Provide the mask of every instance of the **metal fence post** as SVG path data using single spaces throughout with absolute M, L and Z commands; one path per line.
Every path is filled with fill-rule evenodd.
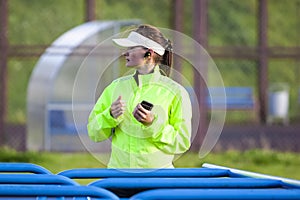
M 0 0 L 0 145 L 3 145 L 5 142 L 5 123 L 6 109 L 7 87 L 6 89 L 7 81 L 7 71 L 8 51 L 8 45 L 7 28 L 7 24 L 8 16 L 7 18 L 8 8 L 8 1 L 6 0 Z
M 86 0 L 85 3 L 86 10 L 85 12 L 86 16 L 85 14 L 86 17 L 85 20 L 86 22 L 95 20 L 96 19 L 95 8 L 95 0 Z
M 203 76 L 207 76 L 207 61 L 205 55 L 194 55 L 194 58 L 197 64 L 201 65 L 201 74 L 195 70 L 194 77 L 194 89 L 199 102 L 200 118 L 199 127 L 192 146 L 192 150 L 199 150 L 199 149 L 204 138 L 206 133 L 208 124 L 207 117 L 207 110 L 206 99 L 207 93 L 206 84 Z M 208 23 L 207 25 L 208 15 L 207 11 L 208 9 L 208 0 L 194 0 L 194 16 L 193 23 L 194 31 L 193 35 L 195 40 L 202 45 L 203 48 L 207 48 L 208 44 L 207 35 L 207 29 Z
M 268 41 L 267 34 L 268 15 L 267 6 L 267 0 L 258 0 L 258 81 L 259 97 L 259 101 L 260 107 L 259 114 L 260 122 L 264 124 L 265 122 L 266 124 L 267 114 L 267 100 L 268 76 L 268 44 L 267 39 Z
M 184 15 L 184 4 L 183 0 L 173 0 L 173 2 L 171 12 L 173 16 L 172 19 L 171 23 L 175 31 L 177 31 L 181 33 L 183 32 Z M 177 72 L 182 73 L 182 60 L 179 55 L 175 54 L 173 55 L 174 65 L 173 63 L 174 68 Z M 182 43 L 181 38 L 174 34 L 174 39 L 173 44 L 174 44 L 173 48 L 175 48 L 178 50 L 182 49 Z

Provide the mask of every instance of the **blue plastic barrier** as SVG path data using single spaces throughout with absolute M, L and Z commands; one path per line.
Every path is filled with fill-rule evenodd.
M 262 200 L 260 199 L 269 200 L 300 200 L 300 190 L 292 189 L 279 189 L 273 188 L 275 189 L 164 189 L 150 190 L 139 193 L 131 197 L 130 200 L 158 200 L 156 199 L 163 200 L 194 200 L 198 199 L 205 200 L 211 199 L 218 200 L 238 200 L 236 199 L 243 200 Z
M 263 179 L 245 178 L 106 178 L 108 179 L 98 180 L 93 182 L 88 185 L 109 189 L 115 188 L 126 189 L 145 189 L 168 188 L 278 188 L 283 187 L 283 183 L 278 180 Z
M 63 171 L 57 174 L 62 175 L 74 179 L 78 179 L 101 178 L 115 178 L 120 177 L 118 178 L 125 177 L 127 178 L 134 177 L 179 177 L 177 178 L 184 177 L 228 177 L 232 176 L 229 170 L 217 169 L 195 168 L 188 168 L 166 169 L 112 169 L 98 168 L 94 169 L 88 168 L 84 169 L 72 169 Z
M 131 197 L 146 190 L 161 189 L 184 189 L 193 188 L 210 190 L 213 189 L 245 189 L 263 189 L 267 188 L 271 190 L 279 188 L 284 188 L 283 182 L 276 180 L 265 179 L 243 178 L 109 178 L 100 180 L 93 182 L 89 185 L 107 189 L 114 192 L 121 197 Z
M 11 172 L 18 173 L 26 173 L 43 174 L 52 174 L 50 171 L 38 165 L 30 163 L 7 163 L 4 162 L 0 163 L 0 173 L 2 172 L 7 173 Z
M 125 196 L 131 200 L 142 199 L 170 199 L 174 200 L 179 199 L 185 200 L 194 199 L 300 199 L 300 181 L 250 172 L 209 164 L 203 164 L 203 168 L 187 168 L 165 169 L 106 169 L 102 168 L 76 169 L 65 170 L 55 175 L 44 168 L 37 165 L 26 163 L 0 163 L 0 169 L 4 173 L 0 173 L 0 197 L 30 197 L 36 196 L 41 197 L 47 196 L 56 197 L 79 197 L 77 198 L 95 197 L 105 199 L 118 199 Z M 77 182 L 71 179 L 100 179 L 93 182 L 86 186 L 80 186 Z M 24 172 L 27 174 L 17 173 L 6 173 L 7 172 Z
M 99 188 L 90 186 L 71 186 L 51 185 L 1 185 L 0 188 L 0 197 L 56 197 L 90 197 L 100 199 L 120 200 L 119 199 L 119 198 L 111 192 L 104 189 Z
M 44 184 L 61 185 L 79 185 L 78 183 L 73 180 L 63 176 L 58 175 L 40 174 L 0 174 L 0 184 Z
M 217 170 L 221 169 L 225 170 L 229 170 L 231 175 L 234 176 L 239 176 L 257 178 L 264 178 L 272 180 L 279 180 L 283 182 L 287 187 L 296 187 L 300 188 L 300 181 L 298 180 L 291 179 L 280 177 L 263 174 L 253 172 L 242 170 L 231 168 L 225 167 L 207 163 L 205 163 L 201 166 L 204 168 L 211 169 L 217 169 Z

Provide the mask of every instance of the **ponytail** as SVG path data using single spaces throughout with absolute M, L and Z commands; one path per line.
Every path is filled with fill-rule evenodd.
M 163 56 L 162 57 L 161 64 L 159 66 L 162 71 L 163 71 L 163 75 L 168 76 L 170 75 L 170 73 L 172 65 L 173 54 L 172 50 L 173 51 L 171 42 L 168 38 L 167 43 L 167 44 L 165 48 L 165 52 Z

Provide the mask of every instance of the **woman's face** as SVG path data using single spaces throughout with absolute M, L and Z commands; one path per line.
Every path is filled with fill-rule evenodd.
M 144 57 L 147 50 L 142 47 L 138 46 L 139 47 L 131 47 L 127 49 L 125 53 L 123 53 L 124 56 L 126 60 L 126 66 L 129 67 L 136 67 L 143 66 L 145 64 L 145 60 Z

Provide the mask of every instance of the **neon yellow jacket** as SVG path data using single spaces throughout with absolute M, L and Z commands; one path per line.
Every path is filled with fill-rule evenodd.
M 180 85 L 168 77 L 161 75 L 157 66 L 153 73 L 145 75 L 138 75 L 138 86 L 132 74 L 115 80 L 104 90 L 90 114 L 87 127 L 89 136 L 93 141 L 98 142 L 111 138 L 112 140 L 112 150 L 108 168 L 173 168 L 172 162 L 174 158 L 174 154 L 179 154 L 188 150 L 190 146 L 191 130 L 191 123 L 192 111 L 189 96 L 185 89 Z M 137 104 L 143 100 L 145 100 L 154 104 L 152 111 L 156 117 L 150 126 L 146 126 L 139 122 L 133 117 L 132 113 Z M 110 107 L 112 102 L 116 100 L 120 95 L 126 103 L 126 110 L 124 114 L 116 119 L 110 115 Z

